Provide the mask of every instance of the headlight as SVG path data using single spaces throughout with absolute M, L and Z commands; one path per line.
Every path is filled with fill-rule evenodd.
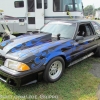
M 20 71 L 25 71 L 30 70 L 29 66 L 26 65 L 26 64 L 16 61 L 8 59 L 7 59 L 4 64 L 4 66 L 9 68 L 13 70 Z

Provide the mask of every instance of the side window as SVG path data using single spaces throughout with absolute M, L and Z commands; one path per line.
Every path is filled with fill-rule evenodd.
M 34 12 L 35 11 L 34 0 L 28 0 L 27 4 L 28 2 L 28 12 Z
M 94 35 L 93 32 L 92 28 L 90 24 L 87 24 L 85 25 L 86 29 L 86 36 L 89 36 Z
M 83 24 L 79 25 L 79 27 L 78 34 L 76 35 L 81 36 L 85 37 L 86 35 L 86 29 L 85 24 Z
M 79 36 L 81 36 L 85 37 L 89 36 L 94 35 L 93 32 L 92 28 L 90 24 L 82 24 L 79 26 L 78 35 Z
M 15 8 L 20 8 L 24 7 L 24 1 L 15 1 L 14 4 Z
M 74 11 L 74 5 L 73 4 L 74 0 L 53 0 L 53 11 L 56 12 L 66 12 L 65 9 L 67 5 L 69 11 Z
M 37 9 L 38 9 L 42 8 L 42 0 L 37 0 Z
M 93 22 L 92 23 L 92 24 L 94 27 L 97 34 L 100 34 L 100 27 L 97 23 Z
M 44 0 L 44 9 L 47 9 L 47 0 Z
M 28 17 L 28 24 L 35 24 L 35 17 Z
M 59 12 L 60 10 L 60 0 L 53 0 L 53 11 L 55 12 Z

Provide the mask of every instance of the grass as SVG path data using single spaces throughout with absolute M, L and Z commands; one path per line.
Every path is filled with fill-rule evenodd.
M 2 42 L 2 37 L 0 37 L 0 42 Z
M 91 57 L 69 68 L 68 67 L 64 73 L 64 74 L 60 80 L 54 83 L 50 83 L 48 84 L 44 82 L 42 82 L 34 84 L 24 87 L 23 87 L 19 90 L 15 88 L 5 85 L 7 84 L 0 83 L 0 100 L 35 100 L 36 97 L 36 100 L 41 100 L 39 99 L 46 100 L 78 100 L 97 100 L 96 96 L 97 90 L 98 87 L 100 83 L 100 79 L 95 77 L 89 72 L 92 67 L 92 63 L 95 62 L 100 62 L 99 59 Z M 50 95 L 53 96 L 53 97 L 49 99 Z M 44 99 L 43 97 L 44 95 Z M 28 98 L 25 98 L 26 97 Z

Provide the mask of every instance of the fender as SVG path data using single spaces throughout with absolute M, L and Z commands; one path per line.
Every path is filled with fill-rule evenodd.
M 46 60 L 44 64 L 45 65 L 52 59 L 55 57 L 60 56 L 64 56 L 66 59 L 65 53 L 61 52 L 55 52 L 47 56 Z

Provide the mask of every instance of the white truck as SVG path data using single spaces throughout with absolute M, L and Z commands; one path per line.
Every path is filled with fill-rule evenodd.
M 83 18 L 83 7 L 82 0 L 0 0 L 0 33 L 3 33 L 6 28 L 12 33 L 24 33 L 32 31 L 36 29 L 40 29 L 44 24 L 52 20 L 68 19 L 72 18 L 76 19 L 81 18 Z M 68 16 L 67 12 L 67 10 L 70 14 Z

